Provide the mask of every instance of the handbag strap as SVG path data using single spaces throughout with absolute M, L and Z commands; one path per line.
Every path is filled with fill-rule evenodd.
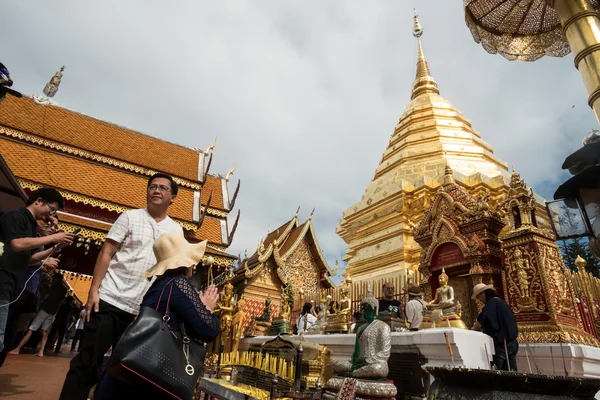
M 165 288 L 169 285 L 170 285 L 169 295 L 167 301 L 167 305 L 165 311 L 164 317 L 163 318 L 167 323 L 170 318 L 169 315 L 169 310 L 170 300 L 173 288 L 173 280 L 176 278 L 173 278 L 167 282 L 163 287 L 160 294 L 155 310 L 158 311 L 158 309 L 162 300 Z

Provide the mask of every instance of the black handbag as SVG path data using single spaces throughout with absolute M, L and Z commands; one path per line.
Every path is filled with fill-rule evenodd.
M 158 312 L 158 304 L 155 309 L 142 307 L 137 317 L 126 329 L 113 350 L 106 369 L 109 375 L 131 385 L 138 385 L 149 386 L 161 390 L 177 399 L 186 400 L 192 399 L 195 386 L 203 371 L 206 349 L 204 344 L 187 336 L 183 321 L 180 321 L 181 333 L 175 332 L 169 328 L 169 305 L 173 283 L 171 283 L 167 305 L 164 315 Z M 159 301 L 162 299 L 163 289 Z

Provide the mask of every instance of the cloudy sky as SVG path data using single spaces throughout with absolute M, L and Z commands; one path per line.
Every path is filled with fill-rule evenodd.
M 548 199 L 566 176 L 559 168 L 565 157 L 580 146 L 582 137 L 597 125 L 571 54 L 563 59 L 545 58 L 533 63 L 510 62 L 497 55 L 490 55 L 474 42 L 465 25 L 461 1 L 436 0 L 370 1 L 332 0 L 172 1 L 141 0 L 89 2 L 66 1 L 8 2 L 3 5 L 0 32 L 0 59 L 10 69 L 16 88 L 27 94 L 38 94 L 60 65 L 68 65 L 56 100 L 65 107 L 183 145 L 204 148 L 219 137 L 211 172 L 225 173 L 235 164 L 243 185 L 237 202 L 243 216 L 231 250 L 233 254 L 254 248 L 269 226 L 273 229 L 291 217 L 299 205 L 303 219 L 316 207 L 314 220 L 321 246 L 332 264 L 343 256 L 346 246 L 334 231 L 343 210 L 357 202 L 370 180 L 398 120 L 408 103 L 415 70 L 415 41 L 412 35 L 412 8 L 417 7 L 424 30 L 423 45 L 432 72 L 442 92 L 473 124 L 484 140 L 492 144 L 498 156 L 514 166 L 537 192 Z

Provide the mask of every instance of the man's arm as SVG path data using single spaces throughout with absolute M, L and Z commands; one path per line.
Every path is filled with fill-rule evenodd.
M 52 247 L 45 250 L 38 252 L 37 252 L 31 256 L 30 264 L 28 265 L 33 266 L 38 265 L 52 253 L 54 249 L 54 247 Z
M 111 239 L 106 239 L 96 261 L 94 269 L 92 282 L 89 293 L 88 300 L 86 307 L 86 319 L 89 323 L 92 307 L 96 313 L 99 311 L 99 296 L 98 291 L 101 283 L 105 276 L 109 266 L 110 261 L 117 251 L 120 244 Z
M 59 232 L 52 235 L 35 238 L 27 237 L 17 238 L 10 240 L 10 245 L 13 251 L 18 252 L 36 249 L 40 247 L 55 243 L 58 244 L 68 244 L 72 243 L 73 238 L 73 234 L 64 232 Z

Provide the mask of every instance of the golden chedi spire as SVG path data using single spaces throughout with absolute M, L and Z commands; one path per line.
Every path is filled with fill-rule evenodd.
M 416 75 L 411 96 L 411 100 L 423 93 L 430 93 L 439 94 L 439 90 L 436 81 L 431 75 L 422 47 L 421 38 L 423 31 L 415 8 L 414 13 L 414 25 L 413 36 L 415 36 L 417 40 L 417 64 Z
M 45 86 L 43 90 L 43 92 L 46 96 L 50 98 L 54 97 L 58 90 L 63 74 L 64 69 L 65 70 L 66 66 L 63 65 L 61 68 L 51 79 Z

